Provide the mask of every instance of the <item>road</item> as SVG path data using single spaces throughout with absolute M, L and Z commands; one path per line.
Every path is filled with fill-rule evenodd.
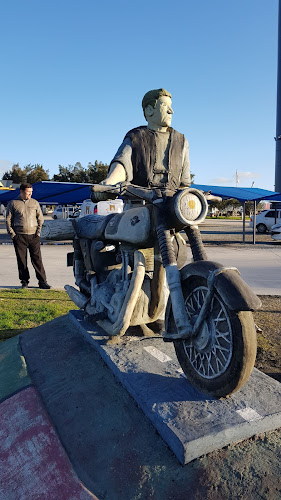
M 246 222 L 245 235 L 245 242 L 243 242 L 243 224 L 241 220 L 211 219 L 207 219 L 201 224 L 200 229 L 204 243 L 210 244 L 243 245 L 247 246 L 249 245 L 253 246 L 253 233 L 252 228 L 249 227 L 249 221 Z M 256 244 L 258 247 L 271 245 L 275 245 L 269 233 L 263 234 L 256 233 L 255 237 L 256 239 Z

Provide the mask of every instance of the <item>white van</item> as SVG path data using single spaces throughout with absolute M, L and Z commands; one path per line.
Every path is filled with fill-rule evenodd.
M 281 210 L 279 209 L 275 210 L 271 209 L 272 210 L 265 210 L 260 213 L 261 214 L 256 215 L 256 230 L 260 233 L 265 233 L 266 231 L 270 231 L 271 228 L 274 224 L 281 223 Z M 253 215 L 250 220 L 250 227 L 253 227 Z M 275 212 L 277 217 L 275 221 L 275 219 Z
M 86 215 L 95 214 L 104 216 L 115 212 L 120 214 L 123 210 L 123 200 L 118 199 L 114 200 L 101 201 L 97 203 L 92 203 L 91 199 L 87 199 L 82 203 L 81 207 L 81 211 L 79 217 L 82 217 Z

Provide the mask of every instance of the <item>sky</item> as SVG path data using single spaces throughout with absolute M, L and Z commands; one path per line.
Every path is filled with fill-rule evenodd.
M 235 186 L 238 172 L 239 187 L 255 187 L 274 190 L 275 162 L 278 17 L 278 0 L 188 0 L 160 1 L 102 0 L 9 0 L 0 4 L 0 177 L 16 163 L 23 167 L 28 164 L 42 164 L 51 177 L 58 172 L 59 165 L 68 166 L 79 162 L 85 167 L 96 160 L 109 164 L 128 130 L 146 123 L 141 108 L 142 97 L 149 89 L 164 88 L 171 92 L 174 112 L 172 126 L 186 137 L 189 143 L 191 171 L 195 176 L 194 182 L 201 184 Z

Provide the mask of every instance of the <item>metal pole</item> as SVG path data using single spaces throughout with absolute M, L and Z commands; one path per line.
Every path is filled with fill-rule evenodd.
M 275 167 L 275 192 L 281 192 L 281 0 L 279 0 L 278 26 L 278 59 L 277 82 L 277 99 L 276 122 L 276 138 L 275 136 L 276 144 Z
M 243 205 L 243 243 L 245 243 L 245 226 L 246 210 L 246 203 L 244 200 Z
M 256 240 L 256 200 L 254 200 L 254 205 L 253 222 L 253 243 L 255 246 Z

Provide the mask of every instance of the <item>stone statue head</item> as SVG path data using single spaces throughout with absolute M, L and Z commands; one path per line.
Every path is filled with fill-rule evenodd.
M 167 90 L 163 89 L 154 89 L 156 90 L 151 90 L 144 95 L 142 102 L 142 106 L 145 118 L 148 122 L 148 126 L 153 129 L 164 129 L 170 126 L 173 112 L 172 107 L 171 94 Z

